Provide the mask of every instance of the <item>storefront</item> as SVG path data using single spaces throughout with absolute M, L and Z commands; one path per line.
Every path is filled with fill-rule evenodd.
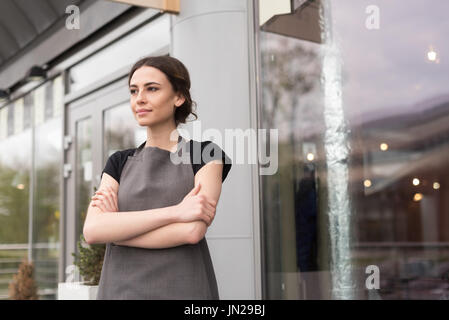
M 261 196 L 264 297 L 272 299 L 448 299 L 449 243 L 448 161 L 449 99 L 447 85 L 449 65 L 445 58 L 449 48 L 444 39 L 449 29 L 443 14 L 449 7 L 445 1 L 434 1 L 431 5 L 418 1 L 407 1 L 407 7 L 398 1 L 307 1 L 293 14 L 281 14 L 268 20 L 257 34 L 258 54 L 260 70 L 259 110 L 260 128 L 279 128 L 279 173 L 261 178 Z
M 449 29 L 444 16 L 449 6 L 444 0 L 434 1 L 432 8 L 418 0 L 408 1 L 407 7 L 384 0 L 362 1 L 295 0 L 291 1 L 243 0 L 221 1 L 181 0 L 178 13 L 166 10 L 136 7 L 115 1 L 65 1 L 80 7 L 80 30 L 66 29 L 64 11 L 46 33 L 0 66 L 0 87 L 10 98 L 0 103 L 0 295 L 6 299 L 7 285 L 23 255 L 34 260 L 41 299 L 55 299 L 57 283 L 66 280 L 66 268 L 71 265 L 92 192 L 98 187 L 101 172 L 109 155 L 118 150 L 135 147 L 147 138 L 145 128 L 138 127 L 130 111 L 127 73 L 134 62 L 144 55 L 173 55 L 188 67 L 202 130 L 215 129 L 223 133 L 227 130 L 276 130 L 276 171 L 262 174 L 265 164 L 236 161 L 240 153 L 228 139 L 221 145 L 233 161 L 233 167 L 223 187 L 217 215 L 207 237 L 222 299 L 449 299 L 449 172 L 447 168 L 449 129 L 448 61 L 449 48 L 444 39 Z M 26 73 L 34 65 L 45 66 L 45 77 L 38 81 L 24 82 Z M 266 149 L 270 136 L 253 140 L 244 133 L 248 149 Z M 194 140 L 209 140 L 203 136 L 195 136 L 192 122 L 180 127 L 192 133 Z

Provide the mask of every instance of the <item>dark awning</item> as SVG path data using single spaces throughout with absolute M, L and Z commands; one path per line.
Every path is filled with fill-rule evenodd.
M 35 40 L 56 22 L 68 16 L 65 12 L 68 5 L 79 5 L 84 0 L 0 0 L 0 69 L 12 58 L 27 46 L 31 45 Z

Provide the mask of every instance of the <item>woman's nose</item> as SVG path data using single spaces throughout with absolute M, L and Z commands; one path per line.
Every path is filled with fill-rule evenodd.
M 137 96 L 137 99 L 136 100 L 138 104 L 142 103 L 146 103 L 146 100 L 145 95 L 143 90 L 139 92 Z

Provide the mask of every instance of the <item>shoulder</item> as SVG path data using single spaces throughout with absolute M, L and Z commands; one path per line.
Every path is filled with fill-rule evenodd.
M 126 162 L 128 158 L 128 156 L 132 156 L 137 148 L 133 148 L 131 149 L 121 150 L 117 151 L 110 155 L 107 161 L 106 166 L 112 166 L 116 168 L 123 167 Z
M 190 153 L 195 156 L 200 156 L 205 159 L 209 156 L 213 156 L 217 157 L 221 156 L 225 154 L 224 150 L 215 143 L 211 141 L 207 140 L 208 141 L 201 141 L 191 140 L 189 141 L 190 147 Z M 230 161 L 229 157 L 228 160 Z
M 232 162 L 228 155 L 224 151 L 224 150 L 215 143 L 211 141 L 203 141 L 189 140 L 189 146 L 190 158 L 194 174 L 195 175 L 204 165 L 213 160 L 221 160 L 223 164 L 222 181 L 224 181 L 228 174 L 232 166 Z
M 113 161 L 111 162 L 118 163 L 127 160 L 128 156 L 133 155 L 136 149 L 137 148 L 133 148 L 131 149 L 121 150 L 117 151 L 110 155 L 108 161 Z
M 120 177 L 124 166 L 128 158 L 128 156 L 132 156 L 133 155 L 137 148 L 132 148 L 130 149 L 120 150 L 115 152 L 110 155 L 107 161 L 103 171 L 102 173 L 106 172 L 107 173 L 113 177 L 119 184 L 120 182 Z

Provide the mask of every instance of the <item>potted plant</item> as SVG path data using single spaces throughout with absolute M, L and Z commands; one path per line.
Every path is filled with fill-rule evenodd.
M 25 258 L 20 265 L 17 274 L 13 276 L 13 281 L 9 285 L 9 298 L 12 300 L 38 300 L 37 286 L 34 277 L 34 266 L 32 262 L 28 262 Z
M 70 271 L 79 272 L 84 281 L 78 282 L 69 281 L 75 277 L 70 277 L 67 282 L 58 284 L 58 300 L 95 300 L 96 298 L 103 262 L 106 245 L 104 244 L 99 244 L 87 245 L 82 234 L 77 244 L 78 248 L 79 254 L 71 253 L 74 258 L 74 268 L 72 267 Z

